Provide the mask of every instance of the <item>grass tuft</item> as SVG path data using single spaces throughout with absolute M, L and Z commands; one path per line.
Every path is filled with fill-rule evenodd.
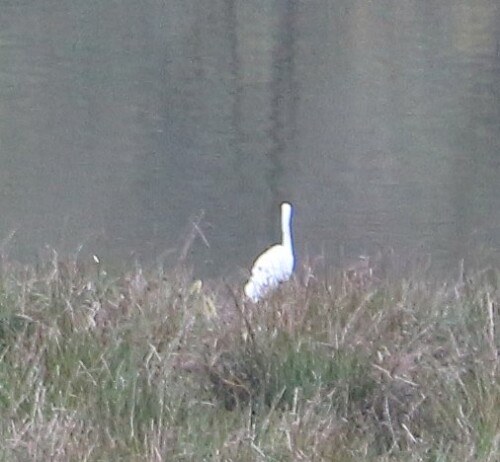
M 370 460 L 495 461 L 500 450 L 500 402 L 498 310 L 500 271 L 492 265 L 466 273 L 461 267 L 459 280 L 430 278 L 415 264 L 408 264 L 409 271 L 386 271 L 387 278 L 370 272 L 358 277 L 351 269 L 348 278 L 340 271 L 321 278 L 309 270 L 307 282 L 290 281 L 257 306 L 246 302 L 236 288 L 193 280 L 186 269 L 148 271 L 138 268 L 122 274 L 109 274 L 97 259 L 82 263 L 79 259 L 62 258 L 51 250 L 33 267 L 3 260 L 0 285 L 0 455 L 4 460 L 168 460 L 191 461 L 209 460 L 346 461 Z

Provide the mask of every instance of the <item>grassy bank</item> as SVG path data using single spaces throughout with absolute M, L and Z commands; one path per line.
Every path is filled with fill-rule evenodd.
M 259 306 L 244 303 L 239 292 L 221 284 L 208 288 L 182 271 L 144 273 L 140 271 L 114 276 L 105 273 L 98 262 L 61 261 L 56 254 L 35 266 L 22 266 L 3 261 L 0 290 L 0 459 L 5 460 L 298 461 L 422 460 L 437 461 L 496 461 L 500 452 L 500 402 L 498 308 L 500 273 L 493 266 L 475 270 L 460 278 L 439 281 L 419 271 L 394 273 L 389 277 L 353 282 L 340 272 L 309 279 L 307 284 L 292 281 Z

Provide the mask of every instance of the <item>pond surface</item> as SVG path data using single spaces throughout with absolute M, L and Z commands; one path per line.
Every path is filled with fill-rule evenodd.
M 380 245 L 402 253 L 423 249 L 438 261 L 455 264 L 472 245 L 500 248 L 500 10 L 497 0 L 382 0 L 374 2 L 351 0 L 217 0 L 210 2 L 161 0 L 126 0 L 105 2 L 40 0 L 36 2 L 0 0 L 0 240 L 16 234 L 2 248 L 17 258 L 32 259 L 46 243 L 64 252 L 81 250 L 114 261 L 175 261 L 199 214 L 205 213 L 199 226 L 209 246 L 198 236 L 189 248 L 189 259 L 201 275 L 225 276 L 248 266 L 257 253 L 279 237 L 279 202 L 287 199 L 295 205 L 295 237 L 299 256 L 321 254 L 334 266 L 341 256 L 373 252 Z

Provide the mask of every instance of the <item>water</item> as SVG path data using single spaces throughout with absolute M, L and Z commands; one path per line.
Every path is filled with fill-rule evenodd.
M 399 1 L 256 0 L 207 2 L 159 0 L 105 2 L 40 0 L 36 2 L 0 1 L 0 239 L 16 231 L 7 248 L 15 258 L 32 259 L 46 243 L 63 251 L 81 250 L 114 261 L 174 261 L 195 217 L 205 213 L 200 225 L 209 247 L 198 237 L 190 248 L 189 259 L 202 275 L 225 276 L 249 265 L 256 254 L 279 237 L 279 202 L 287 199 L 295 204 L 295 235 L 299 256 L 323 254 L 329 263 L 336 264 L 340 254 L 372 253 L 381 244 L 402 253 L 422 249 L 438 260 L 454 264 L 473 243 L 500 248 L 500 9 L 495 0 Z

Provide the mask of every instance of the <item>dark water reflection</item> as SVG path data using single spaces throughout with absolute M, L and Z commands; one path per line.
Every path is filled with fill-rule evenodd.
M 299 253 L 323 253 L 333 265 L 341 252 L 354 255 L 372 251 L 380 244 L 404 253 L 421 247 L 443 262 L 456 262 L 473 242 L 500 248 L 500 15 L 496 0 L 388 1 L 375 2 L 319 0 L 180 2 L 170 1 L 74 2 L 15 2 L 0 0 L 0 238 L 17 229 L 10 253 L 30 259 L 45 242 L 68 252 L 84 242 L 86 250 L 114 260 L 172 258 L 195 215 L 204 210 L 203 228 L 209 248 L 199 238 L 190 251 L 199 273 L 224 276 L 249 263 L 258 251 L 278 236 L 278 203 L 286 198 L 296 205 L 296 237 Z

